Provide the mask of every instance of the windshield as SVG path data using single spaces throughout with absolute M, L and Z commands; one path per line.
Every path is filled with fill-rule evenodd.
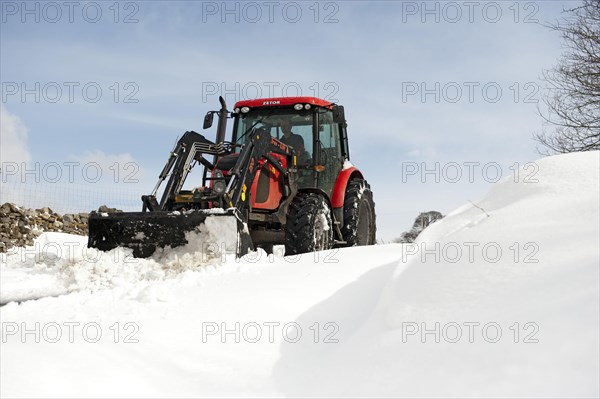
M 240 114 L 235 135 L 237 144 L 242 144 L 246 143 L 250 136 L 248 130 L 257 129 L 264 129 L 270 133 L 272 137 L 285 141 L 283 127 L 291 131 L 292 135 L 299 135 L 303 140 L 304 149 L 310 154 L 312 154 L 312 129 L 313 121 L 312 110 L 302 110 L 298 111 L 288 108 L 283 109 L 272 109 L 252 110 L 245 114 Z M 294 146 L 292 141 L 291 145 Z

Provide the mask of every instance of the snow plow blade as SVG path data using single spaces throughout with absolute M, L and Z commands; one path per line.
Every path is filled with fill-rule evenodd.
M 133 256 L 139 258 L 145 258 L 151 256 L 157 248 L 176 247 L 188 244 L 192 234 L 197 233 L 200 241 L 194 240 L 194 244 L 199 244 L 200 248 L 193 248 L 197 251 L 215 250 L 235 253 L 237 257 L 241 257 L 254 248 L 246 225 L 241 219 L 238 209 L 232 208 L 227 210 L 198 210 L 182 212 L 168 212 L 164 211 L 150 212 L 142 212 L 104 213 L 92 212 L 89 217 L 89 230 L 88 247 L 106 251 L 119 247 L 133 248 Z

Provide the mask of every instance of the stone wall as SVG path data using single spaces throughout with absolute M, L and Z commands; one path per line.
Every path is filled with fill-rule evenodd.
M 0 252 L 5 252 L 14 246 L 28 246 L 32 245 L 35 238 L 44 232 L 61 232 L 79 235 L 87 235 L 88 228 L 87 224 L 88 220 L 88 213 L 68 214 L 61 215 L 54 212 L 49 208 L 34 209 L 19 207 L 11 203 L 5 203 L 0 208 Z

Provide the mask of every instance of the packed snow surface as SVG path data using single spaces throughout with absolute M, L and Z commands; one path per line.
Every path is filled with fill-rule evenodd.
M 425 230 L 414 244 L 347 248 L 294 257 L 268 256 L 261 250 L 236 261 L 227 251 L 207 250 L 198 241 L 182 248 L 168 249 L 148 259 L 133 259 L 124 248 L 104 253 L 97 259 L 85 251 L 85 238 L 56 234 L 41 235 L 35 246 L 2 257 L 0 294 L 6 305 L 0 308 L 2 326 L 1 397 L 132 397 L 268 396 L 521 397 L 599 397 L 599 285 L 600 199 L 598 151 L 543 158 L 533 179 L 516 174 L 498 183 L 484 199 L 458 209 Z

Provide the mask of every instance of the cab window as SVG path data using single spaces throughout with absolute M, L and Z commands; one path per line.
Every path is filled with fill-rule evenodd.
M 250 136 L 249 132 L 253 129 L 264 129 L 270 133 L 272 137 L 280 139 L 283 135 L 281 128 L 282 121 L 287 120 L 291 122 L 291 132 L 302 137 L 305 149 L 312 159 L 313 151 L 313 143 L 312 130 L 313 120 L 312 111 L 306 110 L 296 111 L 292 109 L 261 109 L 252 111 L 245 114 L 240 114 L 237 126 L 235 137 L 237 143 L 242 144 L 246 143 Z

